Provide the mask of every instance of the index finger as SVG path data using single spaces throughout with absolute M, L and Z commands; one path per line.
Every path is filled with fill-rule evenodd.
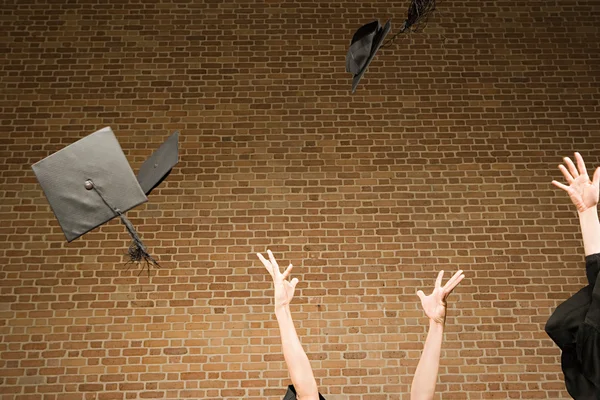
M 569 171 L 573 178 L 577 178 L 579 176 L 579 172 L 578 172 L 576 167 L 572 160 L 568 157 L 564 157 L 564 162 L 567 166 Z
M 573 182 L 574 178 L 564 165 L 560 164 L 558 167 L 559 169 L 562 173 L 565 178 L 566 182 L 570 184 Z
M 579 171 L 580 175 L 587 175 L 587 172 L 584 161 L 580 153 L 576 152 L 575 153 L 575 157 Z
M 567 192 L 571 191 L 570 190 L 570 186 L 565 185 L 553 179 L 552 184 L 555 186 L 562 189 L 563 190 Z
M 450 294 L 457 285 L 463 280 L 465 276 L 462 272 L 463 271 L 459 271 L 453 276 L 452 283 L 448 282 L 448 284 L 444 287 L 444 291 L 448 294 Z
M 265 267 L 272 277 L 273 277 L 273 267 L 269 261 L 267 261 L 261 253 L 257 253 L 258 258 L 259 258 Z
M 276 268 L 277 272 L 280 272 L 280 269 L 278 264 L 274 257 L 273 252 L 272 254 L 271 250 L 267 250 L 267 252 L 269 256 L 270 261 L 273 266 L 274 271 Z
M 444 272 L 444 270 L 441 270 L 438 274 L 438 275 L 435 282 L 435 287 L 438 288 L 438 287 L 441 288 L 441 283 L 443 278 Z
M 463 272 L 462 270 L 458 270 L 457 272 L 453 274 L 453 275 L 446 283 L 443 288 L 445 289 L 453 287 L 454 282 Z

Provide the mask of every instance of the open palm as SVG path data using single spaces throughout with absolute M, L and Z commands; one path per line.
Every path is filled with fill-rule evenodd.
M 591 181 L 588 174 L 582 157 L 579 153 L 575 153 L 575 157 L 577 164 L 577 169 L 571 159 L 567 157 L 564 158 L 565 165 L 558 165 L 569 186 L 565 185 L 555 180 L 552 181 L 553 184 L 567 192 L 579 212 L 583 212 L 592 207 L 596 206 L 599 200 L 600 184 L 600 168 L 597 168 Z
M 280 268 L 271 251 L 268 250 L 269 261 L 263 255 L 257 252 L 257 255 L 273 279 L 275 294 L 275 307 L 277 308 L 289 305 L 293 297 L 298 280 L 296 277 L 289 282 L 287 279 L 293 267 L 291 263 L 282 274 Z
M 427 296 L 420 289 L 417 293 L 420 299 L 424 311 L 431 321 L 441 324 L 444 324 L 446 315 L 446 300 L 455 287 L 465 278 L 462 270 L 457 271 L 448 281 L 443 287 L 441 285 L 444 272 L 443 270 L 438 273 L 433 292 Z

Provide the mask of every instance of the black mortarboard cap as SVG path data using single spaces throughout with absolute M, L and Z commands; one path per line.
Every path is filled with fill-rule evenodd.
M 368 66 L 374 58 L 375 54 L 382 44 L 384 39 L 391 29 L 391 21 L 388 21 L 382 28 L 378 20 L 364 25 L 356 31 L 352 39 L 351 44 L 347 53 L 346 62 L 346 71 L 353 73 L 352 93 L 354 93 L 360 80 L 365 73 Z

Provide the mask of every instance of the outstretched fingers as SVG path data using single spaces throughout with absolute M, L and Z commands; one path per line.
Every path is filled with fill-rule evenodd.
M 580 153 L 576 152 L 575 153 L 575 157 L 577 165 L 578 170 L 580 175 L 587 175 L 587 169 L 586 169 L 584 161 Z
M 465 275 L 464 275 L 462 270 L 459 270 L 452 276 L 446 284 L 443 289 L 447 294 L 451 293 L 454 288 L 464 279 Z
M 280 268 L 271 251 L 267 249 L 269 260 L 266 259 L 261 253 L 257 253 L 258 258 L 260 259 L 263 264 L 274 280 L 279 279 L 284 280 L 288 278 L 292 270 L 293 266 L 291 263 L 282 274 Z
M 453 274 L 448 280 L 444 286 L 444 289 L 449 287 L 452 286 L 453 282 L 462 274 L 462 270 L 459 270 Z
M 561 189 L 567 192 L 569 192 L 570 191 L 570 187 L 559 182 L 553 179 L 552 184 Z M 599 177 L 600 179 L 600 176 Z
M 570 173 L 573 178 L 577 178 L 579 175 L 579 173 L 573 162 L 569 157 L 565 157 L 564 160 L 564 161 L 567 166 Z
M 260 260 L 263 264 L 264 266 L 273 278 L 275 278 L 273 267 L 273 265 L 267 260 L 265 258 L 261 253 L 257 253 L 257 255 Z
M 293 268 L 293 266 L 294 265 L 290 264 L 289 265 L 286 269 L 282 275 L 282 279 L 287 279 L 291 272 Z
M 574 180 L 574 178 L 564 165 L 560 164 L 558 167 L 559 169 L 562 173 L 565 178 L 565 179 L 569 184 L 573 182 Z
M 444 273 L 444 270 L 441 270 L 438 274 L 438 275 L 435 282 L 435 288 L 441 288 L 441 285 Z
M 593 180 L 592 182 L 595 187 L 600 187 L 600 167 L 598 167 L 595 171 L 593 176 Z
M 272 264 L 274 269 L 276 269 L 279 273 L 279 266 L 277 262 L 274 257 L 273 252 L 272 254 L 271 250 L 267 250 L 268 255 L 271 263 Z

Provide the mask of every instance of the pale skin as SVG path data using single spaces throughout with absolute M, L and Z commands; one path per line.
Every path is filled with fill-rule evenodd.
M 582 156 L 576 152 L 574 156 L 575 162 L 566 156 L 563 160 L 564 164 L 559 166 L 567 184 L 563 184 L 555 180 L 551 183 L 566 192 L 577 209 L 584 245 L 585 257 L 600 253 L 600 224 L 597 207 L 600 196 L 600 168 L 596 168 L 591 180 L 589 176 Z M 594 355 L 593 351 L 587 354 L 581 352 L 588 350 L 584 345 L 580 348 L 579 336 L 577 341 L 577 357 L 582 363 L 582 374 L 590 379 L 598 376 L 598 363 L 585 356 L 589 354 Z M 598 288 L 597 278 L 593 271 L 588 271 L 586 266 L 586 273 L 590 286 Z M 591 323 L 588 319 L 586 314 L 585 323 Z M 597 294 L 593 293 L 593 299 Z
M 288 279 L 293 267 L 291 263 L 282 274 L 280 268 L 270 250 L 268 250 L 268 261 L 262 254 L 258 253 L 258 257 L 272 277 L 275 291 L 274 295 L 275 305 L 275 313 L 279 325 L 284 358 L 299 400 L 319 400 L 319 394 L 316 381 L 308 358 L 303 349 L 295 329 L 290 310 L 290 303 L 293 297 L 298 280 L 296 277 L 290 281 Z
M 284 355 L 292 380 L 300 400 L 318 400 L 318 390 L 308 358 L 301 345 L 295 330 L 289 309 L 289 305 L 293 297 L 298 279 L 287 280 L 292 270 L 291 263 L 282 274 L 271 252 L 268 250 L 269 260 L 258 254 L 259 258 L 272 277 L 275 289 L 275 311 L 279 324 Z M 440 271 L 436 280 L 433 292 L 427 297 L 420 289 L 417 293 L 425 313 L 429 319 L 429 330 L 423 351 L 411 385 L 411 400 L 430 400 L 434 398 L 437 379 L 446 314 L 447 298 L 464 277 L 463 271 L 457 271 L 444 286 L 441 285 L 444 271 Z M 564 158 L 564 165 L 558 165 L 568 185 L 553 180 L 552 184 L 568 193 L 578 212 L 586 256 L 600 252 L 600 224 L 597 212 L 597 205 L 600 193 L 600 168 L 596 169 L 591 180 L 582 157 L 579 153 L 575 153 L 575 163 L 568 157 Z
M 256 254 L 271 276 L 274 284 L 275 312 L 279 325 L 284 358 L 299 400 L 319 400 L 319 394 L 315 378 L 307 356 L 302 347 L 296 332 L 291 316 L 289 305 L 294 295 L 298 279 L 287 280 L 293 268 L 292 263 L 282 272 L 271 251 L 268 249 L 268 260 L 260 253 Z M 424 311 L 430 322 L 429 332 L 426 341 L 425 346 L 414 377 L 411 390 L 411 400 L 433 399 L 439 366 L 443 332 L 446 314 L 447 298 L 464 277 L 463 271 L 459 270 L 442 287 L 442 282 L 444 271 L 439 272 L 432 294 L 426 296 L 421 290 L 417 291 Z
M 565 165 L 558 166 L 566 181 L 566 185 L 553 179 L 552 184 L 566 192 L 577 209 L 583 238 L 585 255 L 600 253 L 600 223 L 598 218 L 597 205 L 600 194 L 600 167 L 595 170 L 592 181 L 590 179 L 584 161 L 581 155 L 575 152 L 575 164 L 568 156 L 563 159 Z
M 422 302 L 423 308 L 430 321 L 430 327 L 425 346 L 414 377 L 411 390 L 411 400 L 428 400 L 433 399 L 439 366 L 442 338 L 446 312 L 446 304 L 445 299 L 464 277 L 460 270 L 441 288 L 443 270 L 437 278 L 434 292 L 429 296 L 425 296 L 422 291 L 417 292 Z M 597 205 L 600 195 L 600 168 L 596 169 L 591 180 L 582 157 L 579 153 L 575 153 L 575 163 L 568 157 L 564 158 L 564 165 L 558 165 L 568 185 L 555 181 L 551 181 L 555 186 L 567 192 L 577 209 L 580 221 L 586 256 L 600 252 L 600 224 L 597 212 Z
M 429 330 L 421 357 L 418 364 L 411 386 L 411 400 L 430 400 L 434 398 L 436 384 L 437 380 L 445 321 L 446 317 L 447 299 L 454 289 L 464 278 L 463 270 L 458 270 L 442 287 L 442 282 L 444 271 L 440 271 L 435 282 L 434 290 L 428 297 L 420 290 L 416 292 L 421 301 L 422 307 L 429 320 Z

